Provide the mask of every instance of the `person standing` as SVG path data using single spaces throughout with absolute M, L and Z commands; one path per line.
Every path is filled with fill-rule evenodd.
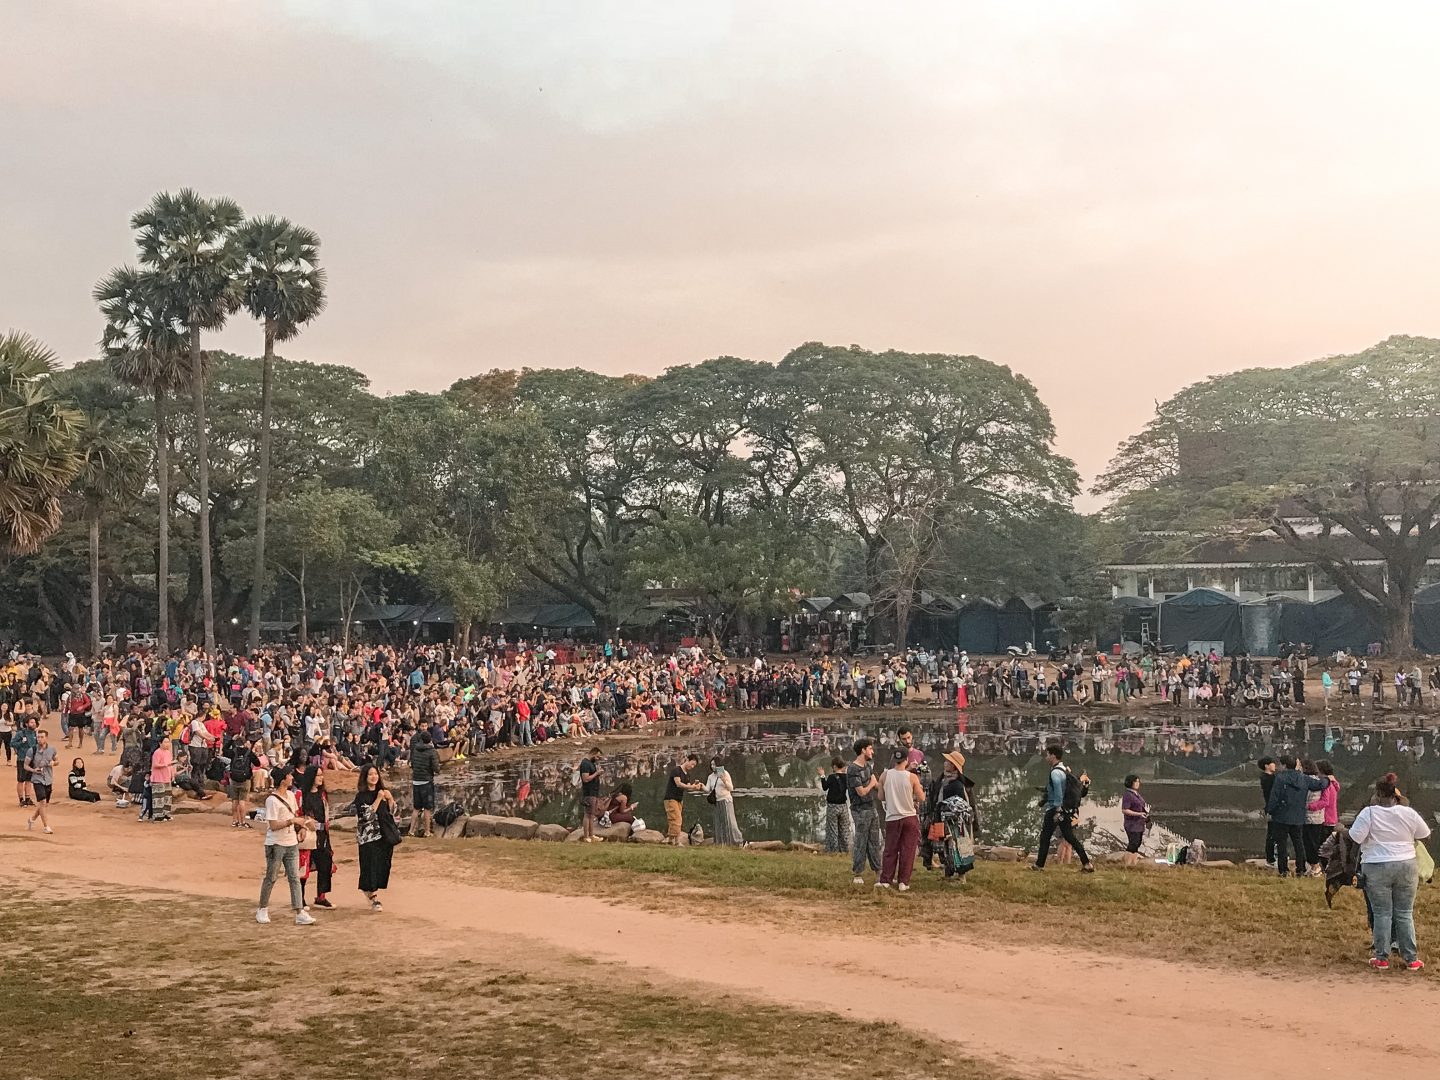
M 151 754 L 149 764 L 150 793 L 149 806 L 151 820 L 155 822 L 169 821 L 171 817 L 172 793 L 176 771 L 171 746 L 171 740 L 162 736 Z
M 313 837 L 313 846 L 307 846 L 305 837 L 301 837 L 300 858 L 304 865 L 302 876 L 302 903 L 304 896 L 304 886 L 312 871 L 316 877 L 315 906 L 328 909 L 334 906 L 327 896 L 332 891 L 333 859 L 330 834 L 330 817 L 324 769 L 317 765 L 310 765 L 302 776 L 300 787 L 300 811 L 309 823 L 308 834 Z
M 1402 960 L 1408 971 L 1419 973 L 1425 967 L 1418 954 L 1412 904 L 1420 881 L 1415 844 L 1430 835 L 1430 828 L 1416 811 L 1401 802 L 1393 772 L 1376 782 L 1374 801 L 1359 812 L 1349 830 L 1350 838 L 1360 845 L 1366 896 L 1372 911 L 1372 956 L 1368 963 L 1375 970 L 1388 970 L 1392 939 L 1398 946 Z
M 378 892 L 387 888 L 394 849 L 382 832 L 381 814 L 394 815 L 395 799 L 385 785 L 378 768 L 373 764 L 368 764 L 361 769 L 356 796 L 353 803 L 357 819 L 356 834 L 359 858 L 359 888 L 370 902 L 372 911 L 379 912 L 383 910 Z
M 1306 860 L 1312 876 L 1324 876 L 1324 861 L 1320 854 L 1321 848 L 1338 823 L 1338 802 L 1341 786 L 1334 774 L 1333 765 L 1327 760 L 1322 760 L 1303 770 L 1309 775 L 1323 775 L 1329 779 L 1329 785 L 1316 796 L 1307 801 L 1304 835 L 1306 848 Z
M 436 786 L 435 781 L 440 765 L 439 755 L 433 744 L 429 730 L 421 729 L 412 741 L 410 753 L 411 781 L 414 817 L 411 824 L 411 835 L 419 837 L 428 836 L 432 831 L 432 821 L 436 803 Z
M 34 806 L 33 789 L 28 762 L 31 754 L 38 744 L 37 721 L 34 715 L 27 714 L 22 722 L 17 722 L 12 738 L 12 745 L 15 755 L 17 775 L 17 796 L 21 807 Z
M 1297 759 L 1288 753 L 1279 759 L 1280 770 L 1276 772 L 1266 808 L 1276 847 L 1277 874 L 1284 878 L 1288 873 L 1287 842 L 1294 848 L 1297 877 L 1305 872 L 1304 823 L 1310 792 L 1322 792 L 1329 784 L 1329 778 L 1324 776 L 1308 776 L 1296 769 Z
M 845 762 L 837 756 L 831 761 L 831 773 L 827 776 L 822 769 L 816 770 L 820 777 L 820 784 L 826 795 L 826 829 L 825 850 L 830 853 L 849 853 L 852 845 L 852 826 L 847 789 Z
M 734 811 L 733 782 L 722 759 L 717 756 L 712 758 L 712 773 L 705 785 L 707 796 L 713 803 L 713 840 L 716 845 L 729 846 L 741 846 L 744 842 Z
M 45 834 L 53 833 L 53 829 L 49 826 L 47 812 L 53 788 L 53 768 L 57 755 L 57 749 L 48 743 L 48 733 L 44 728 L 36 731 L 37 741 L 35 747 L 30 750 L 27 765 L 34 797 L 35 810 L 27 821 L 27 830 L 33 829 L 35 821 L 40 820 Z
M 254 769 L 262 764 L 260 759 L 242 735 L 233 739 L 227 773 L 227 793 L 231 801 L 232 828 L 252 828 L 251 824 L 245 816 L 245 805 L 253 786 Z
M 854 884 L 864 884 L 862 873 L 867 862 L 872 870 L 878 873 L 881 869 L 881 855 L 882 841 L 876 803 L 880 780 L 875 776 L 873 767 L 874 747 L 870 738 L 859 738 L 853 746 L 856 757 L 846 769 L 846 779 L 853 833 L 852 853 L 852 876 Z
M 602 755 L 600 747 L 592 745 L 587 756 L 581 759 L 577 768 L 580 781 L 580 796 L 582 819 L 583 842 L 590 843 L 595 841 L 594 831 L 595 821 L 604 811 L 600 790 L 600 774 L 599 765 Z
M 1275 832 L 1270 828 L 1268 810 L 1269 799 L 1273 787 L 1277 764 L 1273 758 L 1266 756 L 1258 759 L 1257 766 L 1260 772 L 1260 786 L 1262 794 L 1262 811 L 1266 819 L 1265 861 L 1272 869 L 1275 865 Z
M 882 797 L 886 816 L 884 849 L 880 878 L 875 887 L 885 889 L 897 881 L 897 892 L 907 892 L 914 867 L 919 841 L 919 808 L 924 802 L 925 794 L 918 776 L 911 769 L 907 749 L 897 748 L 893 753 L 893 767 L 882 775 Z
M 666 844 L 678 844 L 683 825 L 683 798 L 687 792 L 702 790 L 703 784 L 689 780 L 690 773 L 698 764 L 698 755 L 689 752 L 681 762 L 668 769 L 663 801 L 666 818 Z
M 1139 853 L 1146 828 L 1149 822 L 1150 808 L 1140 794 L 1141 780 L 1138 775 L 1132 774 L 1125 778 L 1121 804 L 1123 827 L 1127 840 L 1124 864 L 1133 866 L 1138 863 Z
M 306 819 L 300 814 L 293 791 L 293 772 L 289 767 L 277 766 L 271 773 L 273 788 L 265 802 L 265 818 L 267 826 L 265 841 L 266 866 L 255 915 L 256 923 L 267 924 L 271 921 L 268 908 L 273 887 L 282 872 L 286 875 L 296 925 L 311 925 L 316 920 L 305 910 L 299 874 L 299 831 L 306 826 Z
M 1094 873 L 1094 868 L 1082 843 L 1074 831 L 1074 820 L 1079 808 L 1078 800 L 1066 798 L 1067 790 L 1077 790 L 1082 799 L 1090 778 L 1083 774 L 1075 778 L 1067 766 L 1063 764 L 1063 748 L 1057 743 L 1046 747 L 1046 758 L 1049 768 L 1044 797 L 1044 813 L 1036 860 L 1030 869 L 1043 871 L 1053 834 L 1058 830 L 1064 842 L 1068 843 L 1080 860 L 1082 873 Z

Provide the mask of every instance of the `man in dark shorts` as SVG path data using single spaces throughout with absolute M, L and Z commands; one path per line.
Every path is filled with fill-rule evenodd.
M 600 796 L 600 784 L 599 763 L 602 756 L 600 748 L 597 746 L 590 749 L 587 757 L 581 759 L 578 766 L 580 786 L 583 838 L 585 843 L 595 842 L 594 829 L 595 820 L 602 814 L 602 800 Z
M 438 752 L 433 745 L 429 731 L 423 729 L 412 739 L 410 751 L 410 763 L 412 774 L 413 819 L 410 832 L 415 836 L 427 836 L 432 830 L 432 821 L 436 803 L 436 789 L 435 780 L 440 764 Z
M 57 755 L 57 750 L 48 744 L 48 732 L 40 728 L 37 732 L 38 744 L 29 756 L 28 767 L 30 771 L 30 782 L 34 789 L 35 811 L 27 821 L 27 829 L 32 829 L 35 821 L 40 819 L 45 833 L 53 833 L 46 815 L 53 785 L 53 768 Z
M 30 755 L 38 744 L 37 721 L 34 716 L 28 716 L 24 725 L 16 729 L 12 737 L 12 749 L 14 750 L 17 769 L 17 793 L 20 807 L 34 806 L 33 790 L 28 762 Z

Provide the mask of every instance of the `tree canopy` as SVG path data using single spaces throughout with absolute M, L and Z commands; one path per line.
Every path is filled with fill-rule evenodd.
M 1149 532 L 1153 558 L 1174 557 L 1205 540 L 1226 539 L 1241 547 L 1267 538 L 1282 543 L 1295 559 L 1322 568 L 1336 587 L 1384 628 L 1386 650 L 1403 653 L 1411 646 L 1411 603 L 1440 538 L 1440 340 L 1394 336 L 1360 353 L 1326 358 L 1290 368 L 1257 368 L 1214 377 L 1184 389 L 1160 405 L 1143 431 L 1126 441 L 1095 485 L 1095 493 L 1114 497 L 1109 516 L 1137 532 Z

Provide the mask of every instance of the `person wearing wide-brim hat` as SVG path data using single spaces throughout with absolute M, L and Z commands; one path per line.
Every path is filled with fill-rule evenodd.
M 974 845 L 979 823 L 978 814 L 973 795 L 974 782 L 964 772 L 966 759 L 959 750 L 943 753 L 943 766 L 934 803 L 936 808 L 935 819 L 944 825 L 944 835 L 938 847 L 947 880 L 956 879 L 962 881 L 974 864 Z M 947 816 L 943 813 L 947 800 L 957 798 L 964 801 L 959 814 L 952 813 Z

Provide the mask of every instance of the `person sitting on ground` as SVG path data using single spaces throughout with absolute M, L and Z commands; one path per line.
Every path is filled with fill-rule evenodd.
M 635 809 L 638 805 L 637 801 L 633 799 L 633 792 L 630 783 L 622 783 L 612 795 L 606 811 L 602 816 L 602 823 L 606 819 L 612 824 L 629 823 L 633 825 L 635 818 Z
M 73 800 L 91 803 L 97 802 L 101 799 L 99 793 L 88 790 L 86 783 L 86 770 L 83 758 L 77 757 L 73 759 L 72 766 L 68 779 L 68 795 Z
M 126 762 L 119 762 L 111 769 L 107 778 L 107 786 L 116 799 L 116 808 L 128 807 L 131 775 L 132 769 Z

